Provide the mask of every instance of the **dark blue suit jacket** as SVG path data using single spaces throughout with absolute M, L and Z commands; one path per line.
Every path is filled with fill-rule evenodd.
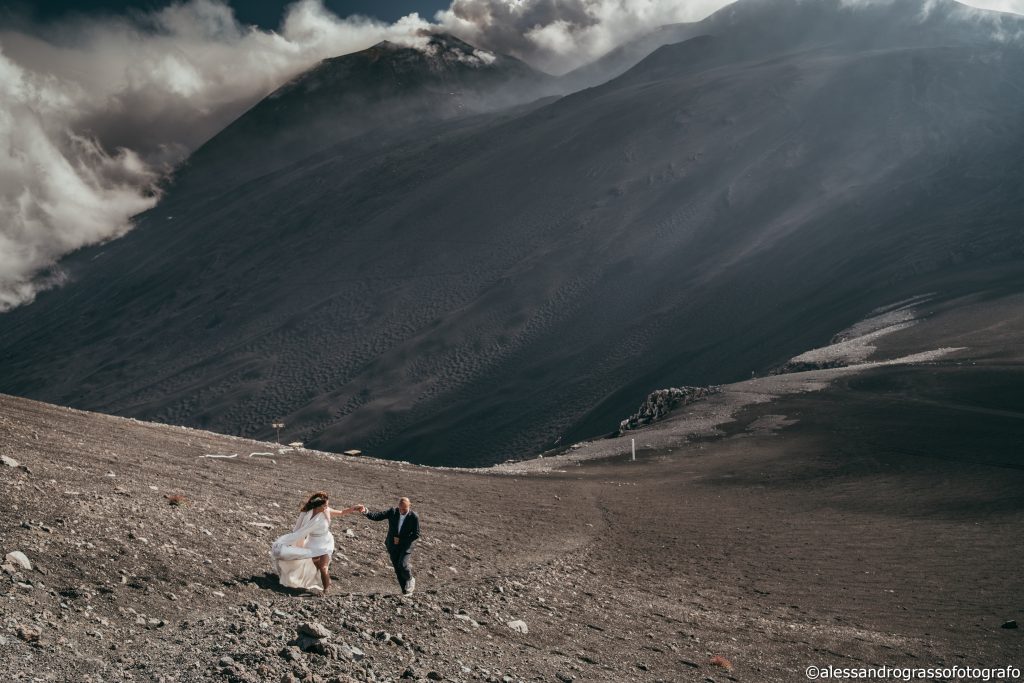
M 400 511 L 396 506 L 385 511 L 371 512 L 365 513 L 365 517 L 373 521 L 379 521 L 388 520 L 388 534 L 384 542 L 389 551 L 407 552 L 411 550 L 413 543 L 419 538 L 420 532 L 418 515 L 415 511 L 410 510 L 399 532 L 398 525 L 400 517 Z M 400 537 L 397 545 L 392 542 L 395 536 Z

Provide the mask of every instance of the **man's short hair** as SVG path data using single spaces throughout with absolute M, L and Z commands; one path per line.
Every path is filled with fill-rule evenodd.
M 399 503 L 403 502 L 403 501 L 407 503 L 411 506 L 411 500 L 407 497 L 402 497 L 399 499 Z

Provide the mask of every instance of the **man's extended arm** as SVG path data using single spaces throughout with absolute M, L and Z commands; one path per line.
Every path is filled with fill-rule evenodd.
M 381 521 L 387 519 L 391 510 L 385 510 L 383 511 L 372 512 L 368 511 L 363 514 L 366 518 L 372 521 Z

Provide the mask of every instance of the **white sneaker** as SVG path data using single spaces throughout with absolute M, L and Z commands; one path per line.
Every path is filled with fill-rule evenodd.
M 415 591 L 416 581 L 415 577 L 411 577 L 404 592 L 404 595 L 411 595 Z

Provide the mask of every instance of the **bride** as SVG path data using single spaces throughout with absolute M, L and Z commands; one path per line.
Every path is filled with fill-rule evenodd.
M 357 505 L 341 510 L 330 509 L 328 493 L 320 491 L 312 494 L 301 507 L 299 516 L 291 532 L 276 539 L 271 545 L 271 560 L 282 586 L 303 589 L 321 595 L 328 589 L 331 583 L 328 570 L 335 542 L 330 530 L 330 518 L 366 511 L 365 506 Z

